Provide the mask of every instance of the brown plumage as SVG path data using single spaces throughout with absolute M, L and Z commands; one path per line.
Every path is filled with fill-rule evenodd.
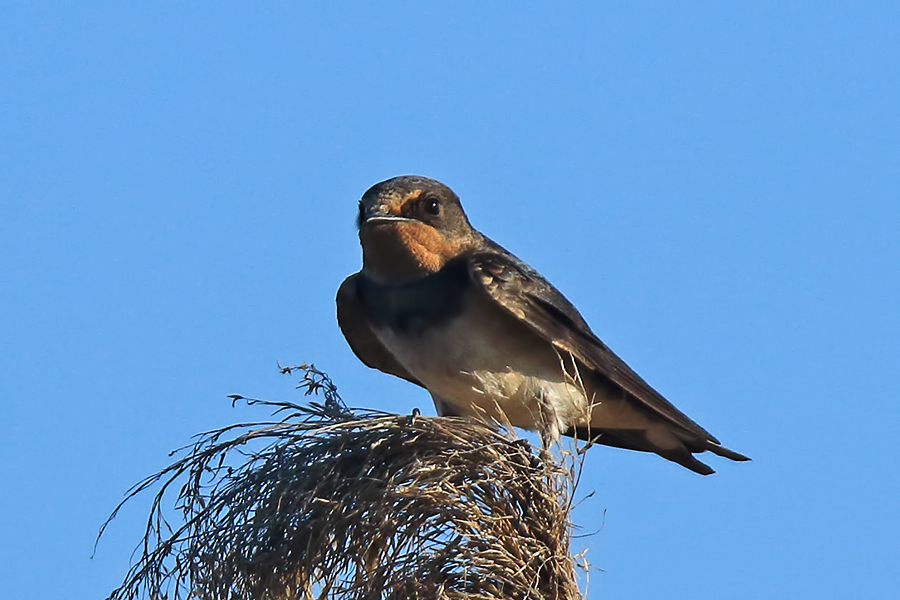
M 471 227 L 456 195 L 447 186 L 425 177 L 397 177 L 373 186 L 360 200 L 359 226 L 364 268 L 344 281 L 337 294 L 338 322 L 352 350 L 365 364 L 429 389 L 440 415 L 483 415 L 515 426 L 538 431 L 547 444 L 563 434 L 622 448 L 653 452 L 704 475 L 714 471 L 692 455 L 706 450 L 737 461 L 749 459 L 720 445 L 718 440 L 672 405 L 622 361 L 592 332 L 575 307 L 536 271 Z

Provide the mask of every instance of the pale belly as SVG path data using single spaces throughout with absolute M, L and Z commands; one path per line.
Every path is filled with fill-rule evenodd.
M 548 433 L 554 439 L 572 423 L 588 420 L 588 403 L 580 385 L 567 375 L 562 364 L 563 359 L 550 344 L 540 340 L 525 326 L 492 305 L 482 304 L 477 311 L 470 306 L 457 318 L 414 335 L 396 333 L 388 328 L 376 329 L 375 334 L 396 359 L 437 398 L 452 405 L 462 415 L 479 415 L 519 427 Z

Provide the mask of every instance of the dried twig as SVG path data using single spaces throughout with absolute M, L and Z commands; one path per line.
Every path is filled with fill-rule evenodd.
M 301 365 L 306 393 L 323 393 L 325 402 L 306 405 L 232 397 L 274 409 L 275 420 L 235 425 L 201 434 L 178 461 L 134 487 L 123 502 L 159 483 L 138 560 L 109 600 L 140 598 L 261 599 L 341 598 L 580 599 L 569 549 L 571 496 L 575 473 L 544 452 L 536 453 L 527 441 L 514 438 L 486 423 L 463 419 L 397 415 L 346 409 L 329 379 L 313 367 Z M 165 519 L 169 498 L 180 483 L 174 504 L 183 520 L 174 526 Z

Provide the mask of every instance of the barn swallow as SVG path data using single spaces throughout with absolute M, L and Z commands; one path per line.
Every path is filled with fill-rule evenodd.
M 575 307 L 538 272 L 472 227 L 455 192 L 440 182 L 422 177 L 401 176 L 376 184 L 359 201 L 358 226 L 363 262 L 362 269 L 344 280 L 337 294 L 337 321 L 352 350 L 363 363 L 428 389 L 441 416 L 476 416 L 538 432 L 546 446 L 564 435 L 620 448 L 652 452 L 705 476 L 715 471 L 692 455 L 706 451 L 741 462 L 749 458 L 722 446 L 717 439 L 676 408 L 632 370 L 595 335 Z

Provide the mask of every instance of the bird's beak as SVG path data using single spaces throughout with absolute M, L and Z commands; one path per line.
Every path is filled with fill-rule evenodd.
M 379 203 L 372 206 L 366 210 L 362 216 L 360 226 L 411 221 L 414 220 L 408 218 L 390 214 L 389 210 L 387 205 Z

